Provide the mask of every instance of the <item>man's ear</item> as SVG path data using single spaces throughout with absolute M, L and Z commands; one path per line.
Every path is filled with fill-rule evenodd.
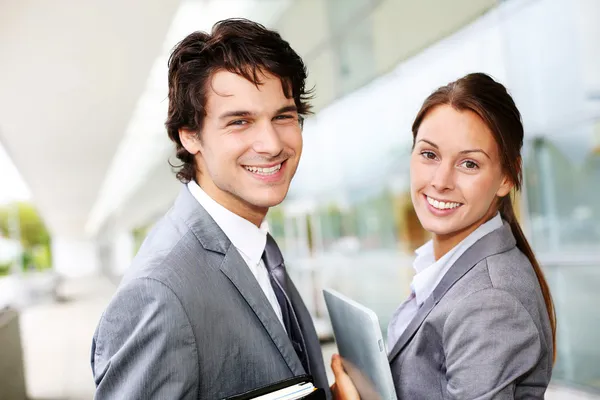
M 179 129 L 179 137 L 183 147 L 187 150 L 190 154 L 195 155 L 202 151 L 202 147 L 201 142 L 198 135 L 198 132 L 190 130 L 185 129 L 181 128 L 183 129 Z

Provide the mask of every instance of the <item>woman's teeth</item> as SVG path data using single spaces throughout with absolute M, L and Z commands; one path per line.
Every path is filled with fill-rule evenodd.
M 440 210 L 453 209 L 458 207 L 462 204 L 461 203 L 451 202 L 445 202 L 436 200 L 428 196 L 426 196 L 429 203 L 431 205 L 435 208 Z

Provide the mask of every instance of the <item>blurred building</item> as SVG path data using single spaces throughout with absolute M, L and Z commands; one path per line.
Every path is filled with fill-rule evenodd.
M 319 289 L 332 286 L 378 311 L 384 330 L 394 309 L 406 296 L 412 273 L 413 250 L 427 239 L 412 210 L 408 188 L 408 157 L 411 145 L 411 123 L 422 102 L 432 90 L 472 71 L 488 72 L 508 87 L 523 115 L 526 130 L 524 192 L 517 200 L 520 218 L 547 275 L 558 313 L 558 357 L 554 381 L 600 391 L 600 313 L 594 305 L 600 301 L 600 194 L 600 2 L 596 0 L 213 0 L 144 2 L 140 0 L 117 1 L 49 2 L 25 0 L 0 5 L 0 139 L 22 174 L 53 235 L 54 270 L 67 278 L 101 272 L 117 278 L 124 272 L 148 229 L 167 209 L 180 188 L 167 162 L 173 151 L 165 133 L 167 58 L 172 45 L 194 30 L 208 30 L 217 19 L 243 15 L 278 30 L 303 57 L 309 69 L 309 86 L 315 86 L 314 115 L 305 122 L 303 159 L 287 200 L 269 213 L 270 228 L 283 248 L 291 270 L 316 317 L 326 317 Z

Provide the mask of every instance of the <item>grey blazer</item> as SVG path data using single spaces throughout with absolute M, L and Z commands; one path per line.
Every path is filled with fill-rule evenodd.
M 306 373 L 283 327 L 255 278 L 236 249 L 210 216 L 184 186 L 173 206 L 148 236 L 122 281 L 118 290 L 102 316 L 93 338 L 91 363 L 96 386 L 95 399 L 221 399 Z M 321 349 L 311 317 L 295 287 L 291 283 L 289 296 L 298 317 L 306 342 L 310 367 L 316 386 L 324 388 L 330 397 Z
M 423 304 L 390 353 L 389 358 L 398 398 L 411 400 L 460 399 L 542 399 L 550 380 L 553 365 L 551 328 L 542 293 L 531 263 L 517 247 L 509 225 L 505 222 L 503 227 L 483 237 L 462 255 L 449 270 L 432 294 Z

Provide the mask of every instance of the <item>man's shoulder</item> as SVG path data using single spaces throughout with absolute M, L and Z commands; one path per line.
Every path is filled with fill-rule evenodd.
M 168 285 L 172 279 L 190 272 L 188 270 L 197 268 L 205 255 L 206 251 L 194 234 L 184 221 L 177 218 L 171 212 L 167 212 L 150 231 L 125 274 L 123 278 L 123 283 L 133 280 L 143 278 L 153 279 Z

